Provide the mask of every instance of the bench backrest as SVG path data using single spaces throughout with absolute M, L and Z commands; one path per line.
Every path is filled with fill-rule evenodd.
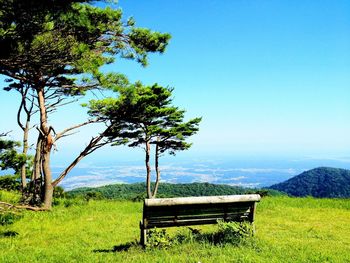
M 248 195 L 238 195 L 216 196 L 191 197 L 173 198 L 146 199 L 144 203 L 143 216 L 143 227 L 147 229 L 155 227 L 166 227 L 191 225 L 214 224 L 219 220 L 230 221 L 247 221 L 254 222 L 255 204 L 256 202 L 260 201 L 260 195 L 254 194 Z

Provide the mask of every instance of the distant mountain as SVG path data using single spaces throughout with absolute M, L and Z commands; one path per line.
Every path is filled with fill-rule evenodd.
M 300 197 L 305 196 L 310 196 L 322 198 L 350 198 L 350 170 L 324 167 L 320 167 L 302 173 L 284 182 L 273 185 L 268 188 L 284 192 L 292 196 L 296 196 Z

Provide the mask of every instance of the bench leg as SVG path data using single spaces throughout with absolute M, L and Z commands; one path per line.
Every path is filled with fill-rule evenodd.
M 254 237 L 255 234 L 255 225 L 254 220 L 255 222 L 255 217 L 256 203 L 254 202 L 255 203 L 251 206 L 250 211 L 249 220 L 252 226 L 252 231 L 253 231 L 252 233 Z
M 142 223 L 142 220 L 140 223 L 140 243 L 144 248 L 147 242 L 147 229 L 144 229 L 144 227 Z

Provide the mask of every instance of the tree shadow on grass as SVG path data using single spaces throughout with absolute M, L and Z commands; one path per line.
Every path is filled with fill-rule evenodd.
M 9 231 L 11 230 L 7 231 L 0 232 L 0 237 L 15 237 L 19 235 L 19 233 L 15 231 Z
M 92 252 L 97 253 L 108 253 L 123 252 L 127 251 L 132 248 L 135 247 L 139 247 L 139 245 L 138 243 L 134 241 L 135 242 L 129 242 L 122 244 L 111 247 L 113 248 L 107 249 L 98 249 L 92 250 Z

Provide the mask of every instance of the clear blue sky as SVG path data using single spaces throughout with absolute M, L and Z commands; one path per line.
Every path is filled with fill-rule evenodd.
M 132 81 L 139 80 L 147 84 L 157 83 L 174 87 L 174 103 L 187 110 L 187 117 L 203 116 L 200 132 L 193 138 L 194 146 L 187 154 L 191 155 L 202 154 L 214 155 L 223 154 L 233 155 L 276 156 L 286 155 L 320 157 L 339 157 L 350 156 L 350 1 L 260 1 L 205 0 L 187 1 L 183 0 L 171 1 L 158 0 L 136 1 L 119 0 L 119 5 L 124 11 L 125 17 L 134 16 L 138 26 L 171 33 L 172 37 L 170 44 L 165 54 L 150 56 L 150 66 L 143 68 L 133 62 L 120 61 L 107 69 L 125 73 Z M 0 90 L 1 130 L 17 129 L 14 117 L 17 103 L 13 95 Z M 52 117 L 52 122 L 57 126 L 63 128 L 68 124 L 85 117 L 84 111 L 76 107 L 70 107 Z M 91 129 L 75 137 L 69 138 L 59 149 L 63 157 L 79 149 L 78 144 L 89 139 Z M 116 157 L 122 155 L 122 151 L 102 150 L 95 154 L 96 158 L 105 158 L 115 152 Z M 128 152 L 130 157 L 134 153 Z

